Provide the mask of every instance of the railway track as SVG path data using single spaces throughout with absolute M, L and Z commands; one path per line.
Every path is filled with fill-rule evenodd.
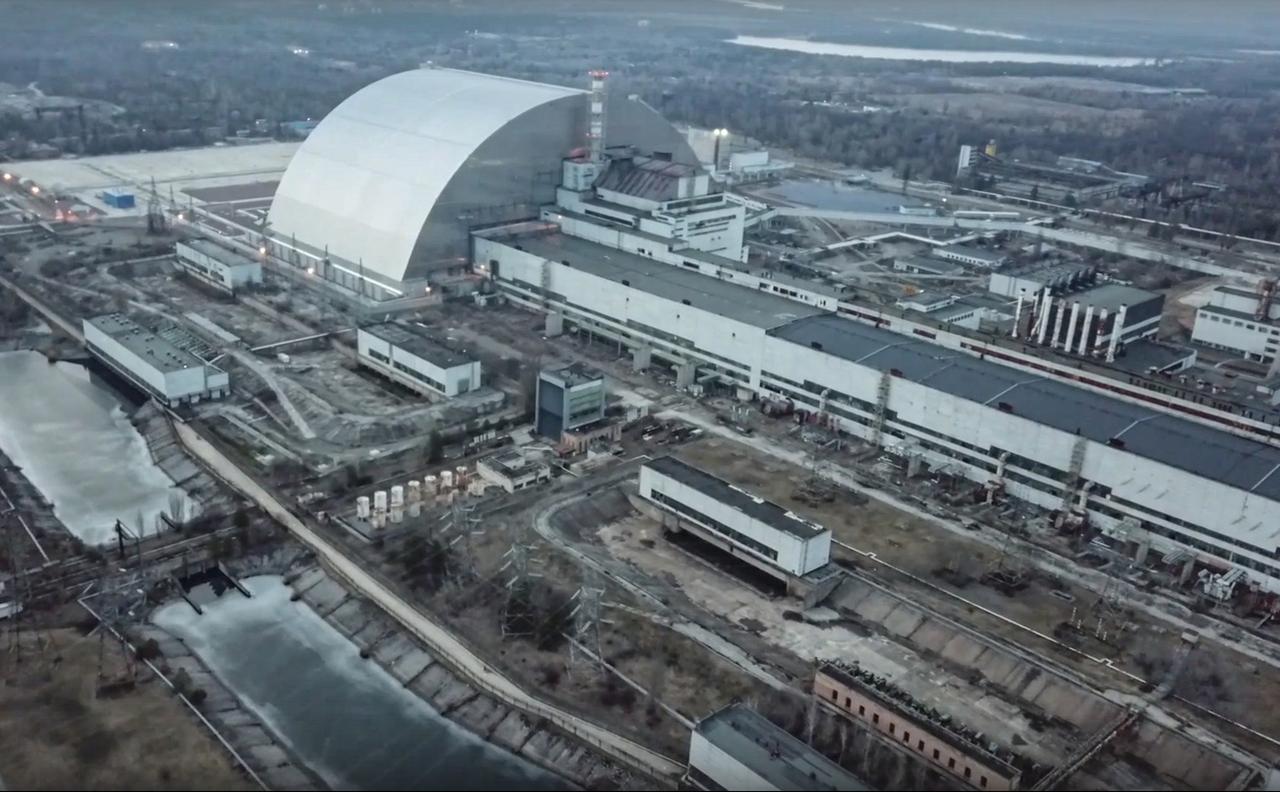
M 100 559 L 84 554 L 59 561 L 53 561 L 24 571 L 28 579 L 32 598 L 44 597 L 66 591 L 71 588 L 84 585 L 102 576 L 104 572 L 128 571 L 139 565 L 166 561 L 203 548 L 215 541 L 231 535 L 237 530 L 232 525 L 198 536 L 177 538 L 171 541 L 142 548 L 140 552 L 127 547 L 123 558 L 116 556 L 114 550 L 108 552 L 106 558 Z

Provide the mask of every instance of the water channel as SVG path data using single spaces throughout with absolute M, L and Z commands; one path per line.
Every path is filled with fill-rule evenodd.
M 748 36 L 738 36 L 727 41 L 734 44 L 815 54 L 878 59 L 913 61 L 939 61 L 959 63 L 987 63 L 998 62 L 1021 63 L 1040 63 L 1110 67 L 1128 67 L 1152 63 L 1151 58 L 1044 53 L 1024 51 L 993 51 L 933 49 L 846 44 L 785 38 Z
M 159 513 L 170 510 L 170 499 L 182 500 L 184 513 L 191 516 L 195 506 L 152 461 L 144 439 L 130 423 L 119 396 L 80 365 L 68 363 L 50 364 L 42 354 L 28 351 L 0 352 L 0 448 L 54 506 L 54 511 L 71 532 L 90 545 L 110 541 L 117 518 L 136 531 L 139 522 L 149 534 Z
M 290 602 L 291 591 L 278 576 L 262 576 L 242 581 L 254 596 L 249 599 L 232 590 L 205 607 L 203 617 L 182 601 L 163 606 L 152 617 L 156 624 L 184 640 L 203 662 L 276 732 L 295 754 L 335 789 L 481 790 L 486 789 L 564 789 L 559 779 L 483 741 L 442 716 L 371 661 L 360 658 L 357 648 L 302 602 Z

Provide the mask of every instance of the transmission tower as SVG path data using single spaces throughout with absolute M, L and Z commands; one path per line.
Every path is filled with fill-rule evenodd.
M 531 546 L 525 543 L 527 526 L 522 522 L 517 529 L 510 548 L 504 556 L 505 562 L 498 572 L 506 576 L 506 596 L 501 623 L 503 637 L 515 637 L 530 634 L 526 631 L 513 629 L 512 624 L 513 610 L 523 598 L 528 596 L 532 580 L 543 576 L 530 569 L 530 554 Z
M 601 602 L 604 591 L 594 570 L 587 567 L 584 571 L 582 583 L 575 595 L 577 603 L 573 612 L 574 628 L 574 640 L 570 642 L 570 667 L 585 659 L 588 663 L 597 665 L 600 671 L 604 672 L 600 642 Z
M 153 176 L 150 183 L 150 191 L 147 210 L 147 228 L 149 234 L 157 235 L 166 233 L 168 229 L 168 224 Z
M 460 498 L 454 498 L 449 513 L 449 524 L 445 533 L 445 545 L 452 551 L 455 547 L 460 548 L 462 557 L 460 563 L 461 569 L 445 571 L 447 576 L 461 586 L 463 575 L 472 580 L 478 578 L 473 541 L 475 537 L 483 535 L 484 531 L 479 526 L 480 520 L 473 516 L 474 506 L 465 504 Z M 446 562 L 452 557 L 451 553 L 446 556 Z

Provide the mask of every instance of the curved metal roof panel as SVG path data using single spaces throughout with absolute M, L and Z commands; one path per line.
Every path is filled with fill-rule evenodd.
M 450 69 L 428 68 L 399 73 L 370 84 L 341 103 L 321 121 L 297 150 L 276 192 L 269 215 L 272 234 L 290 237 L 352 262 L 360 261 L 367 270 L 392 281 L 403 281 L 414 246 L 440 194 L 467 161 L 485 141 L 521 115 L 541 105 L 585 93 L 575 89 Z

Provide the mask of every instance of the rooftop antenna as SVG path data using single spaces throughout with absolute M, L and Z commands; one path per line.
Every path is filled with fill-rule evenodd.
M 606 82 L 609 72 L 602 70 L 591 70 L 589 74 L 591 91 L 590 96 L 590 116 L 588 137 L 591 162 L 599 164 L 604 161 L 605 136 L 605 116 Z

